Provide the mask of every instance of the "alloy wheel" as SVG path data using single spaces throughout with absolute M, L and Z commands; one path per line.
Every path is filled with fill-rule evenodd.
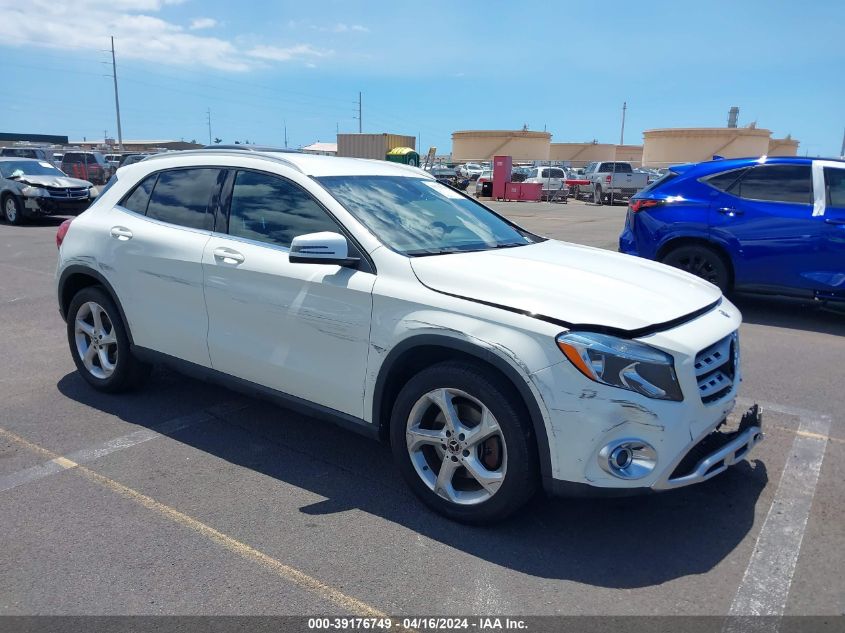
M 5 204 L 5 215 L 8 222 L 14 224 L 17 220 L 17 206 L 15 200 L 11 197 L 7 197 Z
M 76 314 L 74 327 L 76 350 L 86 370 L 93 376 L 100 379 L 107 379 L 113 374 L 117 366 L 118 354 L 118 343 L 113 322 L 104 308 L 96 302 L 90 301 L 81 305 Z
M 503 433 L 494 415 L 481 401 L 465 392 L 450 388 L 439 388 L 426 393 L 416 401 L 408 417 L 405 436 L 408 453 L 415 470 L 424 483 L 439 496 L 451 502 L 462 505 L 472 505 L 485 502 L 497 492 L 505 480 L 507 465 L 507 451 Z

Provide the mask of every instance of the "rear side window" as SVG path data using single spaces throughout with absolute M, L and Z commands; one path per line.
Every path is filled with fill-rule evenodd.
M 154 174 L 149 176 L 136 186 L 134 190 L 122 201 L 121 205 L 128 210 L 144 215 L 146 214 L 149 199 L 157 178 L 159 174 Z M 115 179 L 113 177 L 111 183 Z
M 549 169 L 543 169 L 541 178 L 557 178 L 555 179 L 565 178 L 566 176 L 563 170 L 555 168 Z
M 146 215 L 154 219 L 190 228 L 209 230 L 213 229 L 213 214 L 208 212 L 210 203 L 219 186 L 218 181 L 221 170 L 214 168 L 199 168 L 167 171 L 160 173 L 150 196 Z
M 82 158 L 83 158 L 81 154 L 75 153 L 66 153 L 63 157 L 63 162 L 70 164 L 75 164 L 83 162 Z
M 598 171 L 603 173 L 604 172 L 627 173 L 632 173 L 632 166 L 628 163 L 611 163 L 603 163 L 600 167 Z
M 824 170 L 825 186 L 826 190 L 827 206 L 838 208 L 845 208 L 845 169 L 825 167 Z
M 338 232 L 337 224 L 310 195 L 298 186 L 282 178 L 254 172 L 242 171 L 236 174 L 230 205 L 229 230 L 230 235 L 287 247 L 295 236 L 324 231 Z
M 811 167 L 807 165 L 762 165 L 751 169 L 735 184 L 731 186 L 729 192 L 746 199 L 805 204 L 812 204 L 813 198 Z
M 742 169 L 737 169 L 719 173 L 702 179 L 707 184 L 721 191 L 728 191 L 748 169 L 744 168 Z

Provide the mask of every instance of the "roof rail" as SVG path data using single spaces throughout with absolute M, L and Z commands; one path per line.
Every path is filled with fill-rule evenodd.
M 198 149 L 194 150 L 181 150 L 152 154 L 145 159 L 144 162 L 151 161 L 167 157 L 182 156 L 195 156 L 224 155 L 238 157 L 242 158 L 247 157 L 254 157 L 276 162 L 281 163 L 301 173 L 304 173 L 300 167 L 293 162 L 273 153 L 257 151 L 230 150 L 222 149 L 218 150 L 206 149 Z

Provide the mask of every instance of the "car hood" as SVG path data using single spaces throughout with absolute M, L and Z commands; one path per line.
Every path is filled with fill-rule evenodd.
M 495 250 L 413 258 L 410 263 L 419 280 L 426 286 L 436 291 L 525 313 L 572 328 L 591 328 L 613 333 L 639 336 L 670 327 L 686 318 L 714 307 L 722 299 L 720 290 L 704 280 L 674 268 L 628 255 L 551 240 L 531 245 Z
M 18 183 L 41 187 L 45 186 L 50 187 L 68 188 L 73 187 L 91 187 L 93 184 L 87 181 L 66 176 L 40 175 L 26 175 L 26 174 L 17 179 Z

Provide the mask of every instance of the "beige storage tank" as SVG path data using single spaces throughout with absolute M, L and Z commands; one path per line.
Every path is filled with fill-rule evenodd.
M 583 143 L 551 143 L 550 148 L 549 159 L 553 161 L 568 161 L 573 167 L 581 167 L 592 161 L 619 161 L 628 162 L 635 166 L 639 166 L 642 161 L 643 147 L 636 145 L 621 145 L 585 142 Z
M 658 167 L 681 163 L 709 161 L 716 154 L 727 158 L 760 156 L 768 154 L 771 132 L 765 129 L 747 127 L 745 128 L 685 128 L 648 130 L 644 132 L 643 164 L 647 166 Z
M 476 161 L 488 160 L 497 155 L 509 155 L 515 160 L 548 160 L 551 134 L 547 132 L 520 130 L 472 130 L 470 131 L 457 131 L 452 134 L 452 160 L 456 162 L 478 160 Z
M 797 156 L 799 141 L 792 139 L 789 135 L 787 137 L 780 139 L 773 138 L 769 140 L 768 156 Z
M 344 157 L 353 157 L 385 160 L 388 152 L 396 147 L 407 147 L 416 150 L 416 137 L 401 135 L 383 133 L 379 134 L 337 134 L 337 156 Z

